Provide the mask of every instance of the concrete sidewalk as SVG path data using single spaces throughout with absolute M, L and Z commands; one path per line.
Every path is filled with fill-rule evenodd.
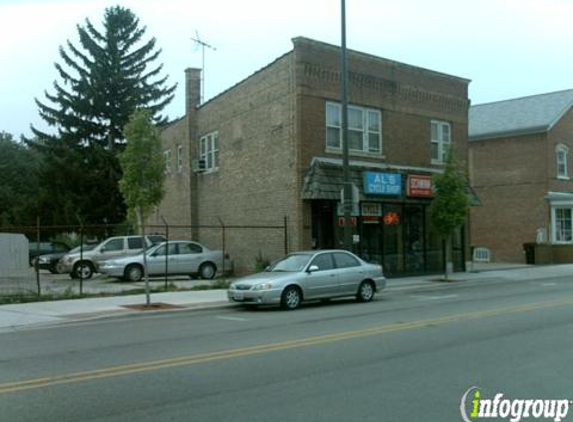
M 87 320 L 109 316 L 142 312 L 140 305 L 145 304 L 145 294 L 127 296 L 113 296 L 101 298 L 94 298 L 0 305 L 0 332 L 11 331 L 54 324 L 69 321 Z M 473 271 L 453 274 L 450 278 L 453 282 L 475 282 L 491 280 L 521 281 L 535 279 L 573 277 L 573 264 L 542 266 L 534 266 L 503 264 L 476 264 Z M 226 290 L 204 290 L 200 291 L 186 291 L 162 293 L 155 293 L 151 295 L 152 304 L 163 304 L 152 308 L 157 310 L 174 309 L 203 309 L 213 307 L 221 307 L 234 306 L 227 301 Z M 393 291 L 430 287 L 438 287 L 446 283 L 438 282 L 442 277 L 438 275 L 423 275 L 425 276 L 388 279 L 386 291 Z

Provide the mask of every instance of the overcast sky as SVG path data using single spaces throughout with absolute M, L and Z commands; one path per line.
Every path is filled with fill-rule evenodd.
M 160 58 L 170 82 L 179 84 L 175 99 L 165 112 L 171 120 L 184 114 L 184 68 L 202 66 L 202 52 L 192 40 L 198 34 L 202 40 L 215 48 L 205 50 L 205 98 L 210 99 L 292 49 L 292 37 L 303 36 L 340 45 L 340 0 L 115 0 L 0 0 L 0 130 L 17 136 L 31 134 L 30 124 L 46 129 L 38 114 L 34 98 L 44 99 L 44 90 L 53 93 L 52 85 L 56 77 L 55 62 L 62 63 L 57 50 L 69 40 L 77 45 L 77 24 L 83 24 L 87 17 L 99 29 L 105 8 L 116 5 L 130 8 L 147 28 L 147 39 L 154 36 L 163 52 Z M 348 48 L 457 76 L 471 79 L 469 95 L 473 105 L 481 103 L 573 88 L 572 78 L 573 0 L 346 0 Z

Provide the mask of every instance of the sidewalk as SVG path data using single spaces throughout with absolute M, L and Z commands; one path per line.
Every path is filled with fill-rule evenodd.
M 145 295 L 119 296 L 16 304 L 0 305 L 0 332 L 16 330 L 71 321 L 87 320 L 109 316 L 143 312 L 140 305 L 145 304 Z M 454 282 L 477 282 L 484 280 L 522 281 L 541 278 L 553 278 L 573 276 L 573 264 L 538 266 L 507 264 L 474 264 L 473 272 L 453 273 L 450 278 Z M 163 310 L 170 309 L 206 309 L 204 308 L 235 306 L 227 302 L 226 290 L 204 290 L 202 291 L 188 291 L 161 293 L 155 293 L 151 295 L 152 304 L 157 305 L 153 309 Z M 395 291 L 440 285 L 444 283 L 436 283 L 442 277 L 438 275 L 423 275 L 425 276 L 388 279 L 386 291 Z

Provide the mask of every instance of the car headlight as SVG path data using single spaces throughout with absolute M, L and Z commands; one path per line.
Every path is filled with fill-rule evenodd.
M 262 283 L 254 286 L 253 289 L 253 290 L 257 291 L 264 290 L 269 290 L 273 288 L 272 283 L 268 282 L 266 283 Z
M 38 262 L 41 264 L 46 264 L 50 262 L 50 258 L 48 257 L 41 256 L 40 258 L 39 256 Z

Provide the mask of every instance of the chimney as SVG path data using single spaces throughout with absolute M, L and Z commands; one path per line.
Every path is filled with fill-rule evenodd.
M 196 107 L 200 105 L 201 101 L 201 69 L 193 68 L 188 68 L 185 70 L 186 96 L 186 115 L 189 115 Z

